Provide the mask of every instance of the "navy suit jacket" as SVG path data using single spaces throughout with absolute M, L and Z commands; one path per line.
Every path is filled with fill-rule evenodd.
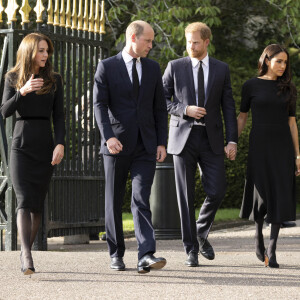
M 157 150 L 157 146 L 167 144 L 168 124 L 168 117 L 164 95 L 160 68 L 158 63 L 152 60 L 145 58 L 141 58 L 142 68 L 142 75 L 138 101 L 134 100 L 132 84 L 124 61 L 121 52 L 114 56 L 99 62 L 95 75 L 95 80 L 93 94 L 94 108 L 94 112 L 101 136 L 101 144 L 100 153 L 105 154 L 110 154 L 106 145 L 106 141 L 112 137 L 116 137 L 123 144 L 123 150 L 117 155 L 127 155 L 132 153 L 136 147 L 139 130 L 146 150 L 149 154 L 155 154 Z
M 177 155 L 181 153 L 186 143 L 194 123 L 194 118 L 184 115 L 184 110 L 187 105 L 196 105 L 196 97 L 192 69 L 192 65 L 190 57 L 186 57 L 175 60 L 169 62 L 167 67 L 163 76 L 163 82 L 168 111 L 171 116 L 170 123 L 168 147 L 168 153 Z M 235 108 L 235 104 L 232 93 L 229 68 L 227 64 L 213 58 L 209 57 L 209 75 L 205 100 L 205 108 L 208 114 L 204 117 L 209 141 L 212 151 L 217 154 L 224 154 L 224 141 L 223 126 L 221 112 L 222 108 L 226 131 L 226 138 L 227 142 L 232 141 L 237 143 L 237 125 Z

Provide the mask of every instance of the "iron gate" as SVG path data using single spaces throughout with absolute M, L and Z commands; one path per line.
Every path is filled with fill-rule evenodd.
M 47 249 L 46 237 L 61 236 L 86 233 L 99 233 L 104 227 L 104 180 L 102 158 L 98 155 L 100 140 L 99 132 L 94 118 L 92 93 L 94 72 L 99 59 L 108 55 L 108 50 L 101 38 L 105 33 L 104 20 L 104 1 L 95 0 L 73 0 L 71 6 L 71 0 L 37 1 L 33 10 L 28 0 L 24 0 L 20 8 L 15 0 L 8 0 L 5 11 L 0 0 L 0 24 L 7 24 L 8 29 L 0 29 L 0 53 L 1 57 L 0 68 L 0 95 L 2 96 L 5 72 L 14 65 L 16 53 L 19 43 L 26 34 L 38 31 L 48 36 L 54 44 L 54 53 L 52 59 L 54 70 L 62 75 L 64 82 L 64 90 L 66 125 L 65 157 L 61 164 L 56 167 L 51 181 L 45 205 L 42 230 L 39 236 L 39 249 Z M 17 237 L 15 221 L 15 199 L 9 173 L 8 165 L 14 122 L 14 117 L 10 117 L 4 121 L 0 115 L 0 144 L 1 156 L 0 179 L 0 214 L 1 250 L 4 250 L 4 230 L 5 232 L 5 250 L 17 250 Z M 43 2 L 48 3 L 48 10 L 43 6 Z

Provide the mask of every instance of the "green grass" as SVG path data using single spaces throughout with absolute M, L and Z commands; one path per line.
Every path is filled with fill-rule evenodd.
M 219 209 L 216 215 L 215 221 L 218 222 L 224 221 L 233 220 L 239 219 L 239 209 Z M 131 213 L 123 213 L 123 229 L 125 234 L 131 233 L 134 232 L 133 218 Z M 196 214 L 196 219 L 198 218 L 199 212 L 200 209 L 196 209 L 195 216 Z
M 234 208 L 227 208 L 225 209 L 219 209 L 217 212 L 215 219 L 215 223 L 217 223 L 229 221 L 239 220 L 239 215 L 240 209 Z M 133 218 L 131 213 L 123 213 L 123 228 L 125 235 L 128 234 L 133 233 L 134 231 Z M 197 208 L 195 212 L 196 219 L 197 219 L 199 214 L 200 208 Z M 300 213 L 300 203 L 297 203 L 297 213 Z

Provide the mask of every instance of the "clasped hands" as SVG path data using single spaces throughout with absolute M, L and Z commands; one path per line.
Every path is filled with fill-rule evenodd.
M 205 108 L 204 107 L 200 107 L 193 105 L 189 105 L 186 109 L 186 115 L 196 119 L 200 119 L 206 115 L 207 113 Z M 229 160 L 235 160 L 237 152 L 237 145 L 233 143 L 228 143 L 228 145 L 224 147 L 224 149 L 226 156 Z
M 114 137 L 107 139 L 106 143 L 108 150 L 111 154 L 118 154 L 123 150 L 123 146 L 122 143 L 116 138 Z M 161 145 L 157 147 L 157 149 L 156 160 L 159 162 L 163 162 L 167 155 L 166 151 L 165 146 Z

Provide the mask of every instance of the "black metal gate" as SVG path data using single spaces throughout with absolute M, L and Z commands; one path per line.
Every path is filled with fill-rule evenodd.
M 55 71 L 61 74 L 64 80 L 64 88 L 66 120 L 66 134 L 65 157 L 61 164 L 55 169 L 45 204 L 43 223 L 43 229 L 39 249 L 47 249 L 46 237 L 61 236 L 86 233 L 97 233 L 104 229 L 104 181 L 102 159 L 98 154 L 100 139 L 99 132 L 94 118 L 92 94 L 94 72 L 98 61 L 104 54 L 108 56 L 108 50 L 101 38 L 105 32 L 104 25 L 104 1 L 95 0 L 72 0 L 53 1 L 55 5 L 54 10 L 52 0 L 48 1 L 36 0 L 33 13 L 28 0 L 23 1 L 23 6 L 19 9 L 16 0 L 9 0 L 3 18 L 0 4 L 0 24 L 7 23 L 9 28 L 0 30 L 0 86 L 0 93 L 2 97 L 4 73 L 14 65 L 17 47 L 24 36 L 31 32 L 38 31 L 48 35 L 54 45 L 54 53 L 52 60 Z M 4 250 L 4 243 L 3 232 L 5 232 L 5 250 L 17 250 L 17 238 L 15 220 L 15 199 L 9 175 L 8 164 L 14 121 L 13 116 L 4 121 L 0 115 L 0 144 L 1 156 L 0 179 L 0 214 L 1 250 Z M 47 12 L 43 6 L 43 2 L 48 4 Z

